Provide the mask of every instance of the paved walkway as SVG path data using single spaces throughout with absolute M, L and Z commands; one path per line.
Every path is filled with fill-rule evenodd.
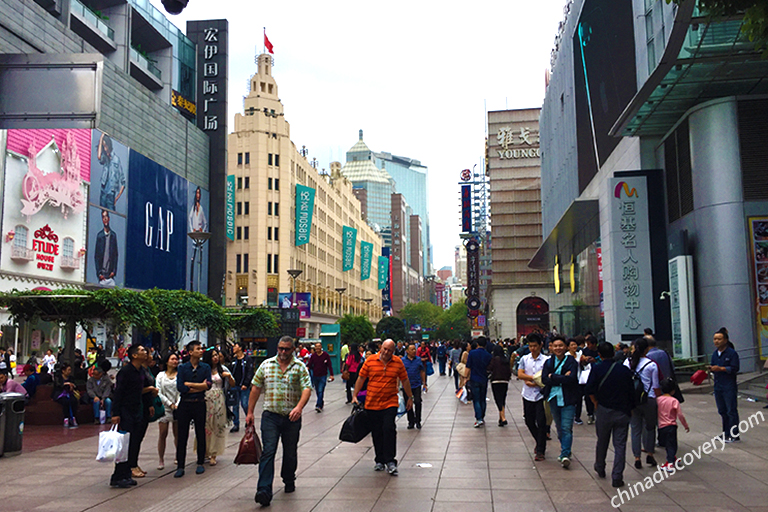
M 612 510 L 611 499 L 616 493 L 609 481 L 597 478 L 593 470 L 594 434 L 592 425 L 575 426 L 574 459 L 570 470 L 562 470 L 556 460 L 558 441 L 551 442 L 548 461 L 532 462 L 531 438 L 523 422 L 519 382 L 513 380 L 508 401 L 508 427 L 497 428 L 495 407 L 489 402 L 487 427 L 474 430 L 472 406 L 460 404 L 453 395 L 453 378 L 432 376 L 430 392 L 424 396 L 423 430 L 405 430 L 406 418 L 398 420 L 399 478 L 374 472 L 370 436 L 357 445 L 338 442 L 339 427 L 348 413 L 341 381 L 328 384 L 325 411 L 321 414 L 314 413 L 312 399 L 303 417 L 296 493 L 284 495 L 278 478 L 270 511 L 317 512 L 435 512 L 464 510 L 470 512 L 581 511 L 598 512 Z M 151 425 L 142 449 L 140 464 L 149 474 L 134 489 L 110 489 L 108 482 L 113 466 L 94 462 L 98 438 L 65 439 L 63 444 L 0 460 L 0 511 L 134 511 L 191 512 L 199 510 L 244 511 L 259 509 L 254 500 L 258 468 L 231 464 L 241 435 L 229 434 L 227 451 L 218 464 L 199 477 L 189 470 L 184 478 L 173 479 L 170 464 L 165 471 L 156 471 L 157 426 Z M 681 472 L 626 501 L 622 511 L 768 511 L 768 424 L 762 421 L 743 436 L 743 443 L 726 445 L 724 450 L 702 455 Z M 680 457 L 718 434 L 719 422 L 712 395 L 690 395 L 683 407 L 693 431 L 680 433 Z M 650 468 L 641 470 L 628 466 L 625 472 L 626 490 L 654 472 Z M 760 404 L 739 400 L 741 419 L 762 411 Z

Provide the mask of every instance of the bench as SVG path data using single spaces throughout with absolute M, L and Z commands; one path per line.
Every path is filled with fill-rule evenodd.
M 63 425 L 64 416 L 61 405 L 53 400 L 51 396 L 53 389 L 52 384 L 38 386 L 34 397 L 30 400 L 25 409 L 25 421 L 26 425 Z M 81 403 L 76 414 L 76 418 L 79 424 L 91 424 L 94 420 L 92 407 Z M 82 396 L 86 396 L 85 384 L 77 388 Z

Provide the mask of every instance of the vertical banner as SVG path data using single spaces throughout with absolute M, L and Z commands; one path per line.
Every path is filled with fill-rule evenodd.
M 371 270 L 372 258 L 373 244 L 368 242 L 361 241 L 361 280 L 365 280 L 369 279 Z
M 353 269 L 356 244 L 357 230 L 358 229 L 346 226 L 343 226 L 343 231 L 342 235 L 343 241 L 343 271 L 348 271 Z
M 611 196 L 611 226 L 610 231 L 613 259 L 614 307 L 616 323 L 616 334 L 642 336 L 644 327 L 654 328 L 653 299 L 651 268 L 650 241 L 647 182 L 645 177 L 612 178 L 609 182 Z
M 462 185 L 461 188 L 462 220 L 462 232 L 472 232 L 472 210 L 471 189 L 471 185 Z
M 228 175 L 226 181 L 226 236 L 231 241 L 235 240 L 235 175 Z
M 758 335 L 759 354 L 761 359 L 768 359 L 768 217 L 749 217 L 748 220 L 750 236 L 754 283 L 753 288 L 756 294 L 756 303 L 758 307 L 757 331 Z
M 383 290 L 386 286 L 388 281 L 389 273 L 389 261 L 388 257 L 384 256 L 378 256 L 378 289 Z
M 302 185 L 296 184 L 296 200 L 295 209 L 296 213 L 295 232 L 295 246 L 303 245 L 308 243 L 310 238 L 313 210 L 314 205 L 315 189 Z

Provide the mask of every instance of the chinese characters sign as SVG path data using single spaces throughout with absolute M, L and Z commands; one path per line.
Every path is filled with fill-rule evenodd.
M 385 256 L 379 256 L 378 261 L 378 289 L 382 290 L 386 287 L 388 283 L 389 271 L 389 258 Z
M 499 159 L 540 158 L 540 151 L 539 147 L 540 139 L 538 128 L 533 128 L 522 126 L 514 128 L 507 126 L 498 129 L 496 139 L 498 146 L 495 150 Z
M 350 271 L 354 266 L 354 260 L 356 244 L 357 229 L 343 225 L 343 231 L 342 235 L 343 241 L 343 271 Z
M 295 209 L 296 213 L 295 230 L 295 246 L 303 245 L 308 243 L 310 238 L 314 201 L 315 193 L 315 189 L 302 185 L 296 184 L 296 202 Z
M 648 217 L 647 186 L 645 177 L 628 177 L 609 180 L 611 208 L 611 237 L 613 261 L 614 301 L 617 334 L 642 335 L 645 327 L 654 328 L 649 226 Z
M 471 185 L 462 185 L 461 188 L 462 221 L 462 232 L 467 233 L 472 231 L 472 208 L 471 189 Z

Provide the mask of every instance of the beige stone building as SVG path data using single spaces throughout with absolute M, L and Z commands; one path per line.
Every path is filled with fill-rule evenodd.
M 311 318 L 300 321 L 307 338 L 319 338 L 321 324 L 334 324 L 342 313 L 367 314 L 375 325 L 381 315 L 381 295 L 377 283 L 377 256 L 381 254 L 382 239 L 364 221 L 360 202 L 353 192 L 351 183 L 340 174 L 340 163 L 332 162 L 330 174 L 316 170 L 290 140 L 290 128 L 277 92 L 277 84 L 272 75 L 273 60 L 268 54 L 258 56 L 258 72 L 251 78 L 249 95 L 244 99 L 244 112 L 235 116 L 234 132 L 228 136 L 228 172 L 236 180 L 235 240 L 228 244 L 226 286 L 227 304 L 278 305 L 279 294 L 293 291 L 293 281 L 287 270 L 302 270 L 296 281 L 296 293 L 311 293 Z M 315 189 L 315 195 L 310 242 L 300 246 L 295 245 L 295 204 L 297 183 Z M 357 238 L 354 269 L 342 272 L 342 226 L 357 228 Z M 373 243 L 373 259 L 370 278 L 361 282 L 360 241 Z
M 492 280 L 489 292 L 490 302 L 488 324 L 489 335 L 494 338 L 512 338 L 538 329 L 544 331 L 550 328 L 548 311 L 555 293 L 552 272 L 532 269 L 527 266 L 541 243 L 541 162 L 539 144 L 539 108 L 533 109 L 494 111 L 488 112 L 488 160 L 487 164 L 490 186 Z

